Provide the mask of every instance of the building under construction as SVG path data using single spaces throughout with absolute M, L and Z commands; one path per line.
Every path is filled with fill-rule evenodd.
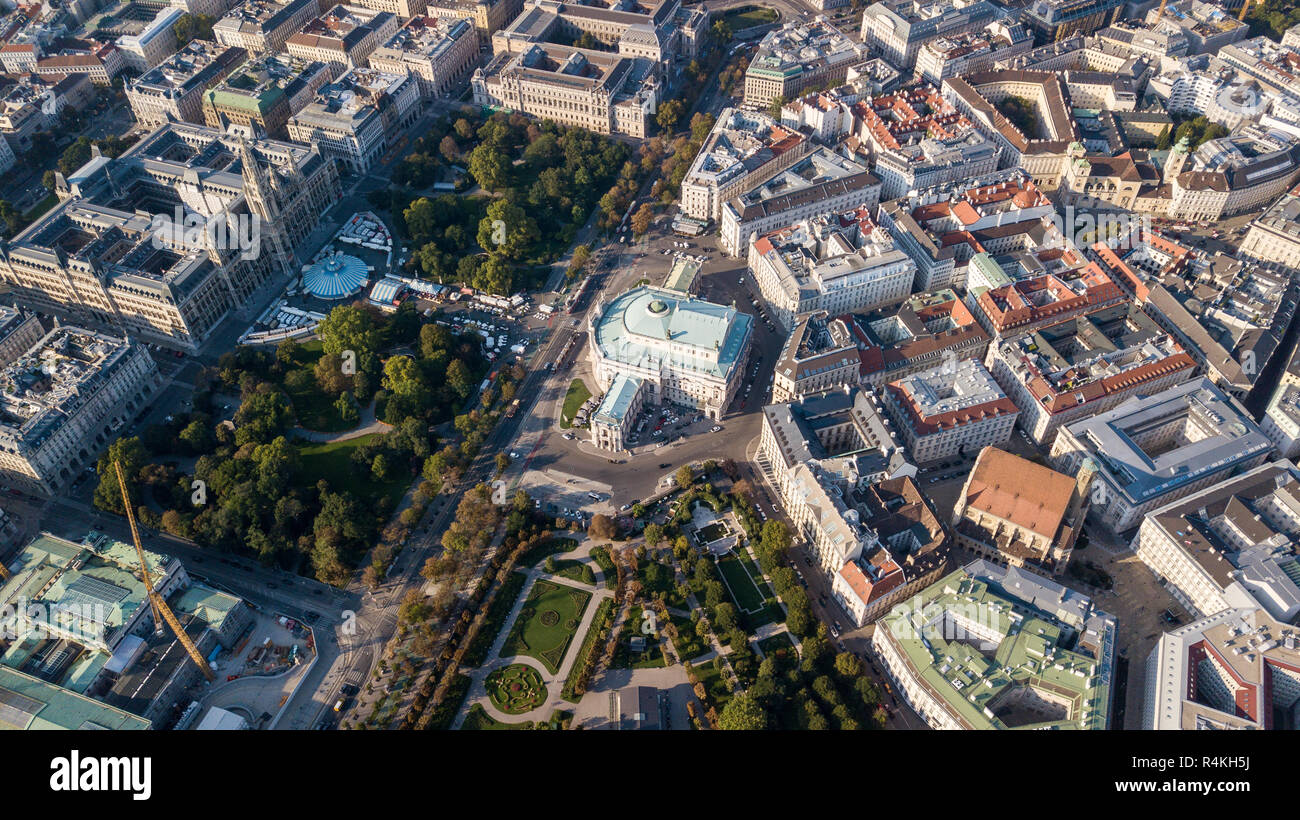
M 134 714 L 164 729 L 178 700 L 187 703 L 184 692 L 202 679 L 203 673 L 171 630 L 159 630 L 139 568 L 142 554 L 155 592 L 166 602 L 203 658 L 211 658 L 219 649 L 228 648 L 252 625 L 252 613 L 242 600 L 192 580 L 178 559 L 145 550 L 136 551 L 131 545 L 92 532 L 81 544 L 42 532 L 5 567 L 8 575 L 0 586 L 0 608 L 8 618 L 0 644 L 0 668 L 14 670 L 82 698 L 90 698 L 110 709 Z M 50 698 L 49 704 L 82 702 L 74 698 Z M 45 721 L 60 722 L 45 715 Z

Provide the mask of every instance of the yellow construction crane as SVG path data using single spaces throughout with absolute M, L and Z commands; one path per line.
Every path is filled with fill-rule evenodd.
M 138 532 L 123 472 L 119 462 L 115 461 L 114 465 L 135 548 L 139 559 L 142 575 L 153 613 L 156 626 L 165 620 L 182 645 L 209 682 L 215 679 L 214 673 L 163 598 L 155 589 L 147 567 L 147 563 Z
M 1162 0 L 1157 14 L 1157 20 L 1163 18 L 1167 2 L 1167 0 Z
M 1239 21 L 1244 21 L 1251 4 L 1251 0 L 1244 0 L 1239 16 Z

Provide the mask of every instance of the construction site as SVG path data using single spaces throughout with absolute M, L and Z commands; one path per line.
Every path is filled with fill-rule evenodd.
M 288 699 L 281 686 L 299 683 L 315 656 L 314 636 L 308 627 L 285 616 L 260 614 L 240 598 L 192 579 L 178 559 L 142 548 L 130 504 L 125 505 L 134 543 L 129 545 L 92 530 L 80 543 L 42 532 L 6 566 L 0 566 L 0 665 L 25 692 L 30 707 L 12 715 L 13 728 L 28 728 L 34 724 L 65 725 L 76 716 L 56 712 L 64 704 L 79 716 L 99 711 L 110 723 L 121 723 L 121 714 L 136 716 L 155 730 L 183 726 L 193 713 L 193 705 L 219 693 L 223 701 L 247 702 L 251 725 L 265 712 L 274 713 Z M 68 728 L 100 723 L 84 716 Z M 131 495 L 118 474 L 123 498 Z M 228 728 L 232 721 L 215 721 L 217 728 Z M 239 689 L 233 700 L 223 689 Z M 234 686 L 248 678 L 254 685 Z

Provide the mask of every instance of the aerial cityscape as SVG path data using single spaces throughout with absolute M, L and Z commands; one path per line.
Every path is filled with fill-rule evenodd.
M 1290 0 L 194 0 L 0 0 L 0 728 L 22 730 L 1300 730 L 1300 6 Z

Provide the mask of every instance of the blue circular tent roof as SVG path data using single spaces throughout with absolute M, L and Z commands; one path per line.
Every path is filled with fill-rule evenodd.
M 367 278 L 366 264 L 360 259 L 340 252 L 325 257 L 307 268 L 303 275 L 303 283 L 306 290 L 318 298 L 327 300 L 342 299 L 357 292 Z

